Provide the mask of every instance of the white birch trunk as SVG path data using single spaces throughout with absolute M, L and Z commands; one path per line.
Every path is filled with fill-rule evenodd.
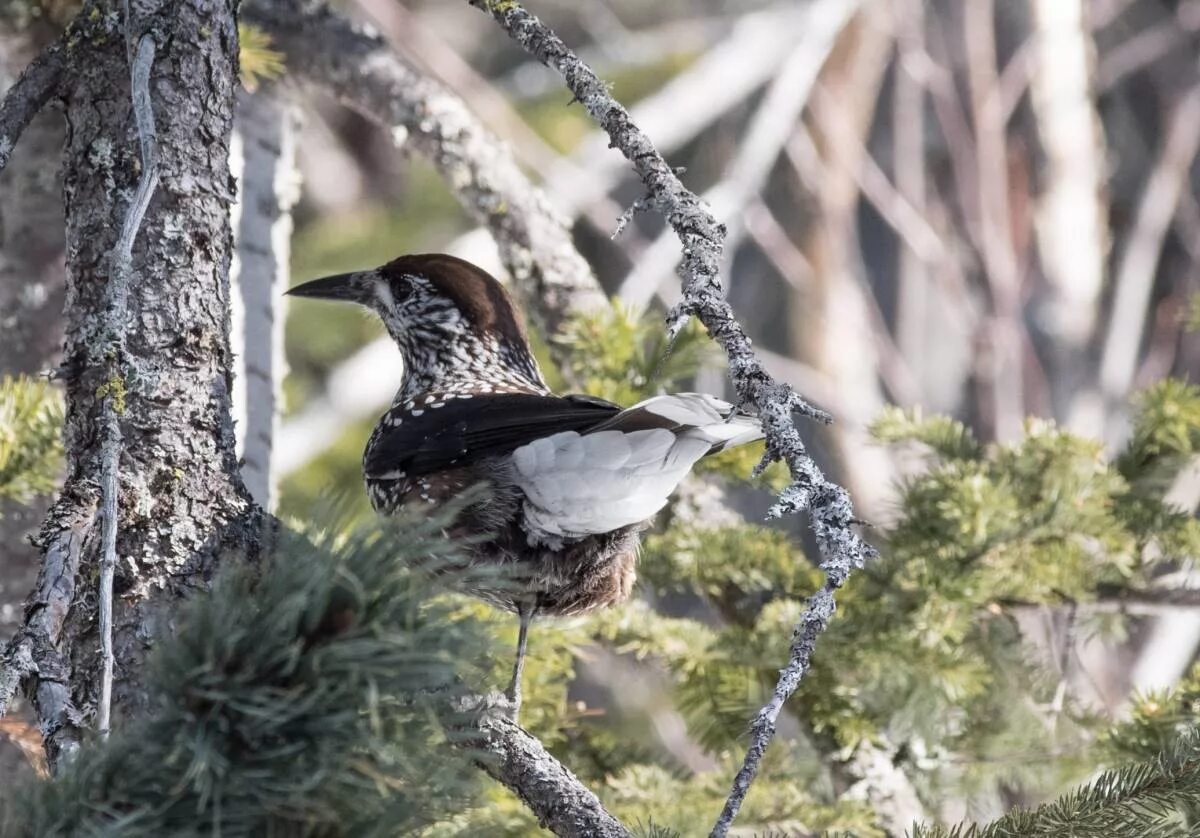
M 1106 222 L 1104 137 L 1093 94 L 1093 47 L 1086 24 L 1084 0 L 1030 0 L 1037 65 L 1032 80 L 1032 102 L 1042 146 L 1047 159 L 1045 188 L 1038 198 L 1036 228 L 1041 260 L 1051 295 L 1045 310 L 1045 328 L 1055 340 L 1056 412 L 1077 432 L 1098 436 L 1103 427 L 1103 401 L 1094 385 L 1087 386 L 1087 351 L 1094 335 L 1110 242 Z
M 238 97 L 235 132 L 231 149 L 231 168 L 241 187 L 232 215 L 236 245 L 231 274 L 234 287 L 232 342 L 235 358 L 233 401 L 242 478 L 254 501 L 267 510 L 274 508 L 278 470 L 273 466 L 281 405 L 281 384 L 286 371 L 283 349 L 283 294 L 288 285 L 292 223 L 291 210 L 299 196 L 299 181 L 295 160 L 296 111 L 289 103 L 263 90 L 252 95 L 242 92 Z

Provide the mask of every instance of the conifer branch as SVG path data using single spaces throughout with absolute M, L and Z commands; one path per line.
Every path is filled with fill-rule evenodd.
M 6 167 L 15 146 L 24 130 L 57 91 L 60 78 L 66 65 L 66 57 L 61 37 L 43 50 L 22 73 L 0 102 L 0 172 Z
M 913 838 L 1007 838 L 1011 836 L 1070 835 L 1079 838 L 1107 838 L 1111 836 L 1183 835 L 1186 828 L 1178 816 L 1181 811 L 1192 812 L 1200 799 L 1200 735 L 1193 729 L 1183 734 L 1154 759 L 1106 771 L 1090 783 L 1036 809 L 1017 809 L 985 826 L 966 823 L 949 828 L 914 826 Z
M 56 778 L 24 789 L 0 789 L 0 834 L 17 836 L 114 832 L 133 838 L 200 832 L 239 835 L 313 833 L 336 835 L 407 834 L 473 804 L 478 785 L 463 765 L 473 761 L 519 795 L 546 826 L 563 836 L 626 838 L 630 833 L 605 811 L 596 798 L 532 736 L 507 719 L 495 716 L 467 685 L 479 681 L 488 641 L 483 625 L 456 612 L 455 603 L 435 597 L 449 578 L 468 586 L 484 569 L 466 568 L 444 531 L 451 514 L 348 531 L 319 515 L 309 538 L 283 529 L 255 566 L 232 562 L 220 570 L 210 590 L 187 601 L 174 616 L 174 634 L 161 640 L 144 676 L 156 712 L 136 719 L 101 746 L 87 749 Z
M 730 375 L 742 404 L 755 407 L 765 426 L 768 453 L 762 465 L 778 459 L 788 464 L 793 481 L 769 512 L 771 516 L 806 510 L 821 553 L 826 582 L 810 602 L 794 635 L 789 664 L 783 669 L 772 698 L 753 721 L 751 743 L 723 812 L 713 829 L 712 836 L 724 836 L 732 825 L 774 732 L 779 711 L 807 672 L 812 651 L 835 609 L 834 593 L 843 585 L 850 572 L 874 556 L 874 551 L 853 528 L 857 522 L 846 490 L 828 480 L 807 453 L 793 418 L 795 413 L 827 423 L 832 417 L 768 374 L 725 297 L 719 275 L 725 230 L 695 193 L 685 188 L 672 168 L 608 90 L 607 86 L 544 24 L 514 1 L 469 0 L 470 4 L 489 13 L 506 32 L 531 55 L 560 74 L 575 97 L 608 134 L 612 145 L 630 161 L 646 188 L 649 203 L 664 216 L 680 238 L 684 255 L 682 269 L 684 300 L 668 314 L 669 332 L 674 336 L 692 315 L 698 318 L 728 357 Z

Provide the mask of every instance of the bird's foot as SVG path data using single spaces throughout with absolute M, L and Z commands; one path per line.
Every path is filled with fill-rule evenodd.
M 516 723 L 518 719 L 520 700 L 514 701 L 507 692 L 495 690 L 482 695 L 472 696 L 468 702 L 464 704 L 462 709 L 482 715 L 491 715 L 503 717 Z
M 519 715 L 522 702 L 522 696 L 519 682 L 509 686 L 500 698 L 502 700 L 505 713 L 511 721 L 519 724 Z

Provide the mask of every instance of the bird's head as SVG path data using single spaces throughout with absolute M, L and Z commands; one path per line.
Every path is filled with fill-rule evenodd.
M 459 258 L 443 254 L 406 255 L 374 269 L 331 276 L 300 284 L 286 292 L 292 296 L 358 303 L 376 312 L 402 351 L 410 374 L 436 379 L 497 364 L 510 367 L 536 384 L 541 384 L 541 376 L 533 359 L 521 314 L 499 282 L 482 269 Z

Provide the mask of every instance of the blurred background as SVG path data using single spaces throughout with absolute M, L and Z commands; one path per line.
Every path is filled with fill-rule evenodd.
M 833 426 L 801 428 L 822 468 L 848 488 L 885 558 L 846 592 L 845 613 L 817 652 L 821 665 L 796 700 L 747 816 L 746 827 L 802 835 L 840 827 L 865 835 L 900 834 L 913 818 L 986 818 L 1057 793 L 1102 766 L 1154 752 L 1145 739 L 1193 722 L 1200 681 L 1188 681 L 1200 642 L 1200 598 L 1191 599 L 1200 497 L 1200 395 L 1186 385 L 1200 369 L 1200 1 L 1188 0 L 906 0 L 712 1 L 544 0 L 529 5 L 605 79 L 661 151 L 728 227 L 723 278 L 732 304 L 770 371 L 836 417 Z M 760 526 L 781 474 L 746 482 L 754 457 L 725 461 L 688 489 L 648 544 L 636 603 L 616 613 L 534 627 L 527 722 L 615 808 L 696 834 L 716 815 L 749 718 L 771 687 L 805 594 L 819 585 L 801 520 Z M 629 399 L 670 387 L 730 395 L 721 357 L 692 332 L 669 354 L 660 329 L 665 308 L 679 299 L 679 242 L 654 212 L 641 212 L 616 236 L 617 218 L 645 193 L 632 171 L 551 72 L 530 60 L 484 15 L 462 3 L 343 0 L 339 10 L 374 27 L 404 60 L 459 95 L 548 195 L 619 313 L 584 317 L 556 337 L 576 359 L 553 380 Z M 497 250 L 423 156 L 406 153 L 406 140 L 329 97 L 294 95 L 286 72 L 266 85 L 284 100 L 295 165 L 277 176 L 294 195 L 290 282 L 378 265 L 406 252 L 449 251 L 505 275 Z M 366 438 L 400 382 L 400 359 L 376 321 L 349 307 L 300 302 L 287 311 L 282 408 L 272 475 L 280 516 L 302 522 L 327 495 L 344 496 L 365 513 L 359 463 Z M 520 806 L 497 791 L 489 805 L 434 833 L 526 834 L 535 828 Z M 515 626 L 495 615 L 499 684 Z M 3 591 L 11 619 L 22 580 Z M 51 253 L 38 268 L 51 276 L 62 255 Z
M 535 9 L 606 78 L 665 154 L 728 226 L 725 275 L 730 298 L 773 372 L 834 413 L 839 422 L 816 442 L 868 518 L 886 517 L 897 463 L 865 443 L 864 430 L 887 403 L 959 417 L 985 441 L 1015 439 L 1026 416 L 1046 417 L 1115 446 L 1128 435 L 1128 395 L 1154 380 L 1200 368 L 1200 337 L 1186 329 L 1196 280 L 1200 214 L 1191 178 L 1200 125 L 1195 50 L 1200 4 L 1152 0 L 989 2 L 623 3 L 544 3 Z M 658 312 L 678 298 L 678 242 L 654 213 L 642 213 L 615 239 L 616 218 L 643 193 L 633 174 L 551 73 L 514 48 L 489 20 L 464 4 L 360 0 L 345 11 L 375 24 L 403 55 L 460 94 L 573 222 L 575 240 L 607 291 L 634 312 Z M 298 137 L 298 166 L 304 188 L 295 211 L 294 280 L 383 263 L 401 252 L 452 250 L 502 273 L 498 258 L 429 166 L 359 116 L 333 102 L 309 101 Z M 354 311 L 300 304 L 288 316 L 283 510 L 298 510 L 332 480 L 358 481 L 353 454 L 400 375 L 395 356 L 381 350 L 378 325 Z M 372 393 L 332 398 L 333 410 L 352 402 L 337 440 L 314 422 L 334 386 Z M 704 390 L 724 388 L 719 366 L 703 368 Z

